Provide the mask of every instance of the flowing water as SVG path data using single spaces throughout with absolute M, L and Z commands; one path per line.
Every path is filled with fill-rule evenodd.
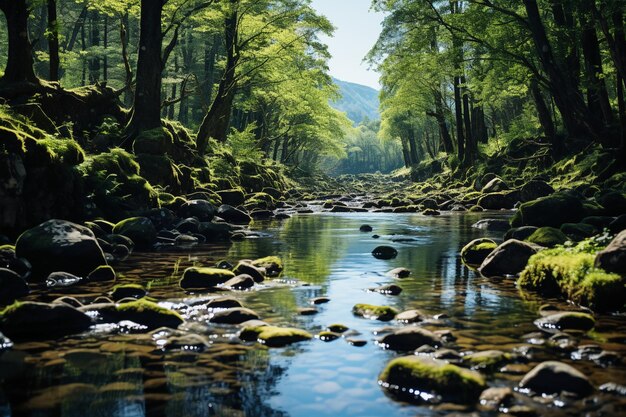
M 210 346 L 204 350 L 192 343 L 173 350 L 161 350 L 159 341 L 172 336 L 173 332 L 136 333 L 131 326 L 99 328 L 90 333 L 60 340 L 19 343 L 0 360 L 0 416 L 121 416 L 375 416 L 490 415 L 498 413 L 446 404 L 432 407 L 403 404 L 386 395 L 378 384 L 378 375 L 390 359 L 399 355 L 375 345 L 376 334 L 393 324 L 353 317 L 352 306 L 357 303 L 393 306 L 399 310 L 418 309 L 430 316 L 446 314 L 420 324 L 430 330 L 451 330 L 456 338 L 449 346 L 463 353 L 493 349 L 514 352 L 529 351 L 527 359 L 508 365 L 504 372 L 489 373 L 489 386 L 513 386 L 538 362 L 549 359 L 567 361 L 587 375 L 596 387 L 606 382 L 626 383 L 626 367 L 620 364 L 603 367 L 590 360 L 572 360 L 569 349 L 549 348 L 544 342 L 551 335 L 539 333 L 533 322 L 538 316 L 538 307 L 547 300 L 519 293 L 512 280 L 492 281 L 479 277 L 460 263 L 459 249 L 473 238 L 499 235 L 470 227 L 485 214 L 446 214 L 436 218 L 412 214 L 305 214 L 279 222 L 258 223 L 253 227 L 259 237 L 220 246 L 205 246 L 191 251 L 137 253 L 117 267 L 120 282 L 135 282 L 148 286 L 152 297 L 180 311 L 189 320 L 178 333 L 201 335 Z M 285 270 L 280 279 L 262 285 L 254 291 L 234 293 L 246 306 L 253 309 L 268 323 L 302 328 L 314 334 L 337 322 L 349 326 L 351 336 L 369 341 L 363 348 L 351 345 L 343 338 L 330 342 L 315 339 L 283 348 L 271 349 L 238 341 L 235 326 L 206 324 L 206 311 L 189 306 L 189 298 L 215 296 L 211 294 L 187 294 L 176 285 L 184 268 L 193 265 L 212 265 L 223 258 L 232 261 L 278 254 L 284 260 Z M 599 393 L 586 400 L 521 399 L 540 415 L 620 415 L 626 410 L 624 398 Z M 579 345 L 596 344 L 622 358 L 626 350 L 626 324 L 623 316 L 601 316 L 594 331 L 575 338 Z M 91 284 L 69 294 L 86 303 L 110 290 L 111 284 Z M 389 243 L 400 252 L 394 260 L 376 260 L 371 254 L 373 247 Z M 404 289 L 399 296 L 383 295 L 366 289 L 393 282 Z M 318 315 L 300 316 L 298 309 L 311 306 L 311 298 L 325 296 L 331 301 L 318 306 Z M 398 280 L 384 274 L 395 267 L 407 267 L 413 272 L 409 278 Z M 60 295 L 37 291 L 30 298 L 49 301 Z M 358 226 L 369 223 L 375 230 L 371 233 L 361 233 Z M 566 304 L 551 300 L 566 309 Z

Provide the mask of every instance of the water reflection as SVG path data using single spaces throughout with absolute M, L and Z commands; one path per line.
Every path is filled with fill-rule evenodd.
M 326 344 L 318 339 L 280 350 L 240 344 L 232 327 L 210 325 L 197 318 L 186 328 L 212 341 L 207 351 L 161 351 L 150 335 L 94 334 L 52 342 L 17 344 L 10 363 L 6 353 L 0 361 L 0 417 L 21 415 L 82 417 L 86 410 L 93 416 L 271 416 L 388 416 L 441 415 L 438 411 L 402 405 L 386 397 L 377 384 L 377 376 L 393 353 L 382 350 L 373 343 L 374 333 L 389 324 L 357 318 L 350 313 L 355 303 L 389 305 L 401 310 L 417 308 L 430 316 L 444 312 L 450 318 L 427 324 L 433 329 L 454 329 L 459 349 L 474 350 L 493 348 L 511 349 L 521 343 L 523 334 L 533 332 L 538 300 L 532 297 L 521 299 L 512 283 L 495 284 L 479 277 L 462 265 L 457 253 L 467 241 L 490 234 L 470 227 L 483 213 L 434 216 L 386 214 L 326 214 L 294 217 L 282 222 L 257 223 L 252 227 L 264 232 L 261 237 L 227 245 L 206 246 L 190 253 L 136 254 L 117 268 L 122 282 L 138 282 L 149 287 L 151 296 L 181 306 L 180 300 L 190 296 L 176 285 L 184 268 L 194 265 L 211 265 L 224 258 L 230 261 L 274 255 L 282 256 L 286 266 L 281 282 L 265 285 L 261 290 L 234 294 L 269 323 L 299 327 L 315 333 L 336 322 L 350 327 L 353 336 L 370 342 L 359 349 L 340 339 Z M 584 362 L 576 366 L 594 378 L 624 379 L 624 368 L 603 372 Z M 372 250 L 383 243 L 397 247 L 398 257 L 392 260 L 377 260 L 370 255 Z M 107 283 L 75 291 L 75 296 L 86 302 L 110 290 Z M 311 307 L 310 299 L 326 295 L 331 301 L 318 307 L 317 316 L 299 316 L 298 308 Z M 397 298 L 365 290 L 389 283 L 401 284 L 403 291 Z M 395 267 L 407 267 L 413 272 L 410 278 L 398 280 L 384 274 Z M 9 365 L 19 370 L 10 378 L 2 376 Z M 363 234 L 358 227 L 369 223 L 375 231 Z M 31 297 L 54 298 L 60 294 L 35 294 Z M 512 380 L 497 380 L 496 385 L 514 385 Z M 599 332 L 594 337 L 610 341 L 611 336 Z

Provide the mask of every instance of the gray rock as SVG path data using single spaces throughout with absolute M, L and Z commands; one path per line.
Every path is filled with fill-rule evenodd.
M 503 243 L 491 252 L 478 269 L 481 274 L 486 277 L 501 277 L 507 275 L 514 275 L 520 273 L 526 266 L 530 257 L 537 252 L 536 248 L 530 244 L 513 239 Z
M 149 218 L 145 217 L 134 217 L 123 220 L 116 224 L 113 230 L 115 234 L 119 234 L 132 240 L 134 244 L 139 247 L 146 248 L 150 247 L 156 242 L 157 232 L 155 226 Z
M 564 331 L 571 330 L 590 331 L 595 325 L 595 319 L 590 314 L 579 312 L 560 312 L 547 315 L 535 321 L 535 323 L 538 327 L 549 330 L 552 329 Z
M 97 267 L 106 264 L 104 254 L 91 230 L 83 226 L 62 220 L 52 219 L 24 232 L 17 240 L 15 249 L 17 258 L 25 258 L 32 264 L 35 275 L 41 279 L 45 278 L 49 273 L 57 271 L 64 271 L 81 276 L 86 275 Z
M 71 334 L 79 333 L 88 329 L 92 323 L 91 318 L 74 307 L 60 303 L 50 304 L 35 302 L 22 302 L 5 310 L 0 318 L 0 330 L 7 336 L 15 340 L 34 340 L 60 337 Z
M 259 283 L 265 281 L 265 275 L 264 271 L 260 268 L 258 268 L 247 262 L 239 262 L 237 266 L 233 270 L 234 273 L 238 275 L 245 274 L 251 276 L 255 282 Z
M 209 321 L 213 323 L 230 324 L 240 324 L 247 321 L 252 320 L 258 320 L 259 316 L 253 311 L 249 309 L 240 307 L 231 308 L 221 311 L 215 312 L 213 316 Z
M 484 186 L 481 190 L 481 192 L 486 193 L 492 193 L 504 191 L 509 190 L 509 186 L 501 179 L 497 177 L 495 178 L 494 178 L 486 184 Z
M 227 222 L 240 225 L 246 225 L 250 223 L 252 219 L 248 214 L 236 208 L 226 204 L 224 204 L 219 207 L 217 214 L 218 216 L 223 219 Z
M 255 280 L 250 275 L 246 274 L 240 274 L 224 283 L 224 287 L 237 290 L 243 290 L 251 288 L 255 285 Z
M 395 318 L 398 322 L 405 323 L 413 323 L 422 321 L 427 317 L 421 311 L 414 309 L 410 310 L 404 311 L 398 314 Z
M 210 222 L 216 214 L 216 210 L 214 206 L 208 201 L 200 199 L 191 200 L 183 204 L 178 211 L 179 216 L 185 218 L 191 217 L 195 217 L 201 222 Z
M 79 284 L 85 280 L 82 278 L 66 272 L 53 272 L 47 277 L 46 282 L 46 286 L 49 288 L 65 288 L 75 286 Z
M 506 231 L 510 228 L 508 220 L 500 219 L 484 219 L 479 221 L 472 225 L 472 227 L 488 231 Z
M 597 253 L 595 260 L 595 266 L 609 272 L 613 272 L 625 276 L 626 274 L 626 229 L 617 235 L 605 249 Z
M 411 273 L 410 269 L 400 267 L 391 270 L 387 272 L 387 275 L 396 278 L 400 279 L 409 277 Z
M 561 362 L 553 361 L 548 361 L 540 364 L 526 374 L 519 384 L 520 389 L 528 389 L 538 395 L 545 394 L 558 394 L 562 392 L 570 392 L 580 397 L 584 397 L 590 395 L 594 389 L 586 376 L 576 369 L 571 366 Z

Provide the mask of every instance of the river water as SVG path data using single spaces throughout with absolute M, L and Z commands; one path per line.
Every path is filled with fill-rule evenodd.
M 355 317 L 351 312 L 353 304 L 362 303 L 393 306 L 399 310 L 418 309 L 431 317 L 445 313 L 444 318 L 433 318 L 420 325 L 431 330 L 450 330 L 457 339 L 448 346 L 462 353 L 496 349 L 514 353 L 530 348 L 534 355 L 488 375 L 489 385 L 515 387 L 523 375 L 538 362 L 549 359 L 569 362 L 588 376 L 596 387 L 606 382 L 626 383 L 626 367 L 622 364 L 604 367 L 590 360 L 572 360 L 570 350 L 546 347 L 547 334 L 540 334 L 532 322 L 538 318 L 538 307 L 546 301 L 518 291 L 512 280 L 490 282 L 460 264 L 459 250 L 473 238 L 502 235 L 470 227 L 479 219 L 504 214 L 454 213 L 433 217 L 411 214 L 328 214 L 298 215 L 280 222 L 262 222 L 251 227 L 259 236 L 234 243 L 173 252 L 137 253 L 116 268 L 120 282 L 140 283 L 150 288 L 150 296 L 182 312 L 188 320 L 180 333 L 202 335 L 211 347 L 201 351 L 192 346 L 166 351 L 158 348 L 158 339 L 168 334 L 136 334 L 126 327 L 102 329 L 57 341 L 22 342 L 0 358 L 0 416 L 84 416 L 132 417 L 145 415 L 188 416 L 379 416 L 498 415 L 494 412 L 445 404 L 433 407 L 403 404 L 387 396 L 378 384 L 378 376 L 388 361 L 399 354 L 381 349 L 375 342 L 376 335 L 395 322 L 386 323 Z M 237 341 L 235 326 L 206 324 L 206 317 L 183 303 L 190 298 L 215 296 L 211 294 L 187 294 L 176 285 L 184 268 L 193 265 L 212 265 L 223 258 L 232 262 L 270 255 L 280 255 L 286 268 L 280 279 L 262 285 L 254 291 L 232 294 L 270 323 L 301 328 L 314 334 L 337 322 L 350 328 L 350 336 L 368 341 L 362 348 L 351 345 L 343 338 L 328 343 L 317 339 L 283 348 L 270 349 Z M 542 415 L 619 415 L 626 410 L 624 398 L 599 393 L 586 401 L 518 400 Z M 623 358 L 626 351 L 626 324 L 623 316 L 601 316 L 594 331 L 576 338 L 578 345 L 595 344 Z M 111 284 L 92 284 L 87 288 L 74 289 L 71 295 L 86 303 L 110 290 Z M 399 255 L 393 260 L 375 260 L 370 251 L 382 244 L 395 246 Z M 383 295 L 366 289 L 393 282 L 404 289 L 399 296 Z M 312 307 L 310 299 L 323 296 L 331 300 L 317 307 L 319 314 L 308 316 L 298 314 L 298 308 Z M 398 266 L 411 269 L 411 277 L 401 280 L 386 276 L 386 272 Z M 60 295 L 36 290 L 29 298 L 49 301 Z M 375 230 L 367 234 L 358 230 L 361 224 L 370 224 Z M 550 300 L 565 309 L 566 303 Z

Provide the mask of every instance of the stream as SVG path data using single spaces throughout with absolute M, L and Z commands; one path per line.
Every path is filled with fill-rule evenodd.
M 607 382 L 626 383 L 626 366 L 622 363 L 600 363 L 575 356 L 575 349 L 551 347 L 547 342 L 551 334 L 541 332 L 533 323 L 539 316 L 538 307 L 548 301 L 566 310 L 567 303 L 520 293 L 512 280 L 493 281 L 481 277 L 461 264 L 459 253 L 464 244 L 478 237 L 501 238 L 501 234 L 470 227 L 479 219 L 507 217 L 500 213 L 449 213 L 434 217 L 412 214 L 350 213 L 297 215 L 284 221 L 259 222 L 250 227 L 258 236 L 223 245 L 207 245 L 185 251 L 136 253 L 116 268 L 119 283 L 139 283 L 148 287 L 150 296 L 183 314 L 187 321 L 178 332 L 162 330 L 145 334 L 129 325 L 97 327 L 89 333 L 57 340 L 18 343 L 0 357 L 0 376 L 12 374 L 12 383 L 0 382 L 0 416 L 85 416 L 133 417 L 146 415 L 183 416 L 336 416 L 375 417 L 461 415 L 497 416 L 499 412 L 448 404 L 432 406 L 406 404 L 389 397 L 378 383 L 378 375 L 397 352 L 384 350 L 375 343 L 377 334 L 398 323 L 367 320 L 351 314 L 355 303 L 393 306 L 400 311 L 418 309 L 430 317 L 419 325 L 431 330 L 450 330 L 456 339 L 447 346 L 462 354 L 493 349 L 524 354 L 501 369 L 486 374 L 489 386 L 514 388 L 525 373 L 543 360 L 559 360 L 572 365 L 589 377 L 596 388 Z M 207 324 L 206 316 L 189 299 L 215 297 L 215 294 L 187 294 L 176 284 L 185 268 L 195 265 L 212 265 L 221 260 L 253 259 L 278 254 L 286 267 L 280 278 L 256 286 L 254 291 L 230 293 L 269 324 L 301 328 L 315 335 L 335 322 L 349 327 L 347 335 L 331 342 L 314 339 L 286 347 L 270 349 L 237 340 L 237 326 Z M 598 392 L 585 400 L 531 399 L 520 394 L 522 405 L 540 415 L 618 415 L 626 411 L 626 398 Z M 623 358 L 626 352 L 626 322 L 623 316 L 602 315 L 591 333 L 575 336 L 577 346 L 594 344 Z M 90 301 L 110 290 L 110 283 L 96 283 L 57 293 L 39 289 L 26 299 L 50 301 L 62 295 L 70 295 L 81 301 Z M 183 343 L 178 349 L 163 349 L 160 340 L 176 335 L 200 335 L 208 346 Z M 399 251 L 393 260 L 378 260 L 370 254 L 377 245 L 391 245 Z M 393 283 L 404 289 L 399 296 L 383 295 L 366 289 Z M 406 267 L 412 272 L 409 278 L 397 279 L 385 274 L 395 267 Z M 359 348 L 345 341 L 349 337 L 368 341 Z M 299 309 L 314 307 L 320 312 L 314 315 L 300 315 Z M 326 296 L 331 301 L 313 307 L 312 298 Z M 373 232 L 359 232 L 362 224 L 372 225 Z

